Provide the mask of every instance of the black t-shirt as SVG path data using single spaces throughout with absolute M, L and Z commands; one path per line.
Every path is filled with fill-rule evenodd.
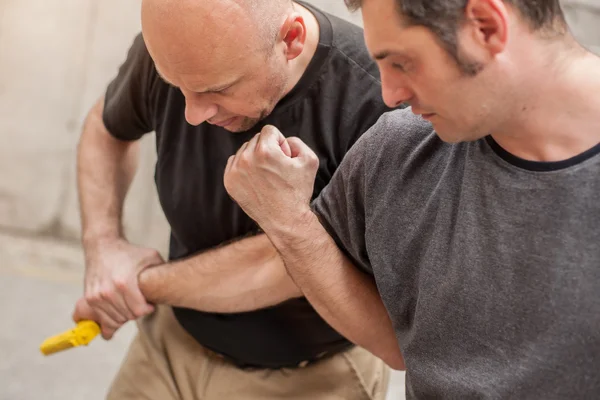
M 381 98 L 381 87 L 376 64 L 371 60 L 364 44 L 362 29 L 350 23 L 306 5 L 315 15 L 320 25 L 320 40 L 315 55 L 295 88 L 281 100 L 270 115 L 248 132 L 233 133 L 207 123 L 196 126 L 189 125 L 184 118 L 185 100 L 180 90 L 167 84 L 158 76 L 141 35 L 137 36 L 117 76 L 109 86 L 106 94 L 103 120 L 110 133 L 121 140 L 136 140 L 148 132 L 156 131 L 157 160 L 155 179 L 162 208 L 171 227 L 170 260 L 180 259 L 258 231 L 257 225 L 229 197 L 223 185 L 223 172 L 228 158 L 266 124 L 276 125 L 286 136 L 298 136 L 316 152 L 320 159 L 314 193 L 315 197 L 327 184 L 349 148 L 387 109 Z M 352 345 L 323 321 L 305 299 L 295 299 L 267 309 L 235 314 L 215 314 L 180 308 L 174 308 L 176 317 L 183 327 L 202 345 L 229 357 L 241 365 L 277 368 L 294 365 L 322 354 L 340 351 Z

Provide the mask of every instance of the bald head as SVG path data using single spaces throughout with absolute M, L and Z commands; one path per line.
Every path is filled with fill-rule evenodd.
M 142 25 L 145 38 L 151 45 L 155 42 L 176 42 L 167 46 L 174 51 L 181 50 L 175 48 L 178 43 L 180 47 L 199 46 L 208 51 L 218 48 L 222 50 L 230 44 L 237 44 L 248 49 L 255 48 L 267 48 L 275 41 L 280 24 L 284 21 L 286 14 L 293 8 L 291 0 L 142 0 Z
M 196 125 L 204 121 L 222 126 L 227 121 L 228 130 L 237 131 L 247 129 L 270 113 L 276 104 L 288 90 L 291 77 L 299 79 L 311 58 L 318 41 L 318 24 L 310 12 L 302 7 L 295 7 L 291 0 L 142 0 L 142 27 L 145 44 L 154 62 L 157 72 L 168 82 L 180 89 L 186 100 L 186 118 L 189 123 Z M 311 33 L 313 51 L 304 52 L 308 29 Z M 233 117 L 235 123 L 229 123 Z

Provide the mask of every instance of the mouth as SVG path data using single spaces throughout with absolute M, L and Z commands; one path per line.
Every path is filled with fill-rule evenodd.
M 430 119 L 437 114 L 433 113 L 426 113 L 418 111 L 419 110 L 412 109 L 412 112 L 416 115 L 420 116 L 424 119 L 426 120 L 430 120 Z
M 219 122 L 208 122 L 214 125 L 222 127 L 227 127 L 227 126 L 232 124 L 236 118 L 237 117 L 233 117 Z

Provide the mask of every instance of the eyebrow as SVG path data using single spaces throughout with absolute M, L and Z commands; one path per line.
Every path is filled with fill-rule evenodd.
M 385 50 L 374 54 L 373 57 L 376 60 L 383 60 L 388 57 L 391 56 L 396 56 L 407 57 L 406 53 L 405 53 L 401 51 L 393 51 Z
M 199 93 L 216 92 L 221 91 L 234 85 L 238 81 L 236 78 L 236 80 L 230 83 L 223 85 L 221 85 L 210 87 L 201 92 L 196 91 L 194 92 Z M 159 77 L 166 83 L 171 86 L 175 88 L 179 88 L 177 86 L 173 84 L 162 75 L 156 66 L 155 65 L 155 69 Z

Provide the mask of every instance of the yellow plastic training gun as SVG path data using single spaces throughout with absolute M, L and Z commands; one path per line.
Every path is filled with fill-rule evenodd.
M 88 320 L 82 320 L 77 323 L 76 327 L 55 336 L 48 338 L 41 344 L 40 349 L 44 355 L 48 355 L 72 348 L 84 345 L 88 345 L 100 332 L 100 327 L 96 322 Z

